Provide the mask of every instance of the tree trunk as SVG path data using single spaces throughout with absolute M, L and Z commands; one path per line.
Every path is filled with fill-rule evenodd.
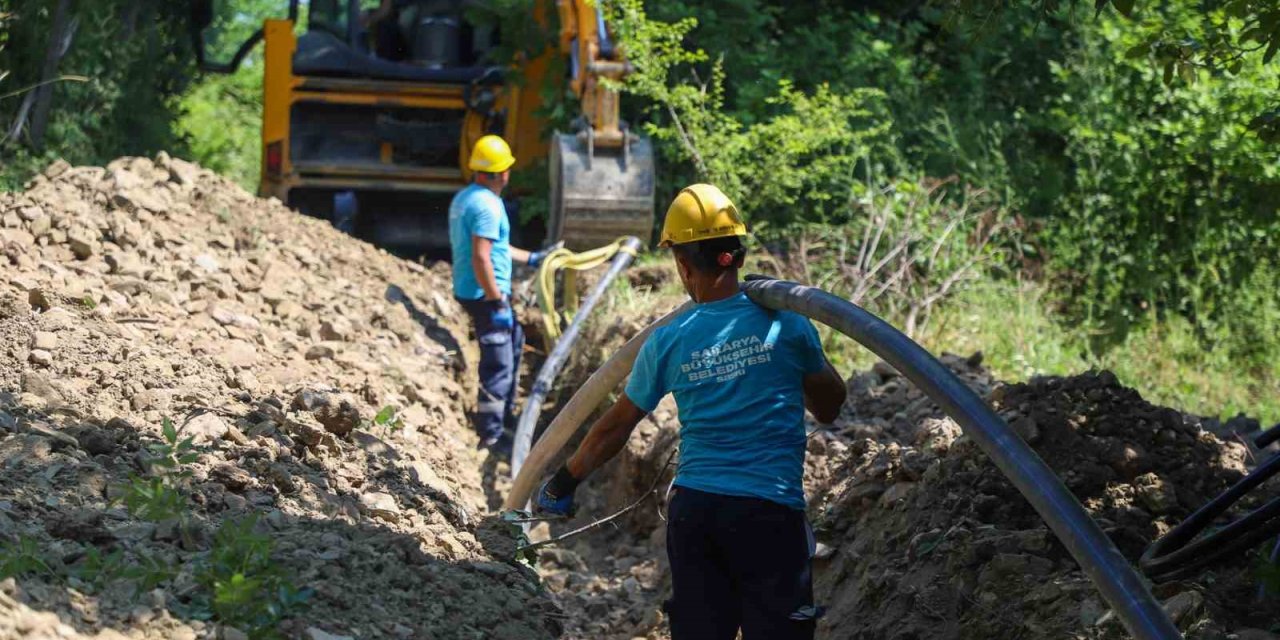
M 72 0 L 58 0 L 53 15 L 40 81 L 44 84 L 37 88 L 33 111 L 31 116 L 30 139 L 31 146 L 37 150 L 42 149 L 51 111 L 54 85 L 53 81 L 57 74 L 59 62 L 68 48 L 72 27 L 70 17 Z

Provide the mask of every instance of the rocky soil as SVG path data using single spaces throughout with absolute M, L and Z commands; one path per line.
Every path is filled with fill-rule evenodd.
M 221 559 L 229 523 L 251 523 L 243 539 L 266 540 L 271 567 L 293 588 L 311 590 L 274 630 L 288 638 L 551 638 L 560 634 L 559 614 L 532 572 L 491 551 L 477 531 L 490 497 L 484 483 L 497 464 L 478 452 L 464 412 L 475 349 L 448 290 L 447 267 L 430 269 L 404 262 L 271 201 L 261 201 L 200 167 L 162 155 L 154 160 L 128 157 L 103 168 L 54 165 L 20 194 L 0 194 L 0 570 L 13 575 L 0 584 L 0 637 L 242 638 L 253 629 L 223 625 L 206 576 Z M 139 518 L 128 488 L 165 473 L 156 451 L 166 419 L 194 445 L 194 455 L 178 466 L 188 477 L 174 480 L 183 504 L 179 517 Z

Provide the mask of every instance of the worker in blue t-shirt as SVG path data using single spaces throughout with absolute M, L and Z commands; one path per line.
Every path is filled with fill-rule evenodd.
M 802 315 L 758 307 L 740 291 L 738 277 L 745 252 L 740 238 L 747 232 L 733 203 L 713 185 L 697 184 L 682 190 L 667 211 L 660 246 L 671 248 L 682 283 L 697 305 L 653 332 L 640 349 L 624 394 L 593 426 L 576 452 L 536 495 L 536 508 L 542 513 L 570 514 L 576 485 L 621 450 L 636 426 L 669 393 L 674 394 L 680 418 L 680 458 L 669 508 L 667 541 L 674 593 L 667 606 L 673 640 L 732 640 L 741 628 L 745 640 L 813 638 L 817 610 L 811 598 L 811 534 L 804 516 L 803 469 L 806 441 L 803 415 L 807 408 L 821 423 L 835 420 L 846 397 L 845 383 L 827 360 L 813 326 Z
M 511 421 L 520 355 L 524 342 L 523 332 L 512 311 L 510 303 L 513 260 L 536 268 L 548 252 L 531 252 L 510 246 L 510 224 L 501 195 L 508 182 L 515 159 L 507 143 L 499 136 L 487 135 L 476 141 L 468 166 L 474 173 L 474 181 L 455 196 L 449 208 L 449 227 L 454 295 L 471 317 L 480 346 L 479 389 L 475 418 L 481 446 L 500 455 L 510 454 L 511 438 L 504 434 L 504 427 Z

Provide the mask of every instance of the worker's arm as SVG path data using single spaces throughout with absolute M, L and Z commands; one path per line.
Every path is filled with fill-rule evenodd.
M 564 246 L 564 242 L 560 241 L 552 245 L 541 250 L 535 251 L 530 251 L 514 247 L 511 247 L 511 254 L 514 261 L 535 268 L 539 267 L 544 259 L 550 254 L 558 250 Z
M 568 461 L 554 476 L 544 483 L 534 499 L 535 510 L 541 513 L 564 516 L 573 515 L 573 497 L 575 489 L 584 478 L 619 453 L 640 421 L 646 414 L 624 394 L 601 418 L 594 423 L 578 449 Z
M 491 255 L 493 240 L 479 236 L 472 236 L 472 265 L 476 279 L 483 290 L 486 300 L 498 300 L 502 298 L 502 294 L 497 282 Z
M 824 355 L 824 368 L 814 373 L 806 374 L 803 379 L 803 386 L 805 406 L 818 422 L 825 424 L 830 424 L 838 417 L 847 395 L 847 389 L 844 381 Z
M 605 414 L 594 423 L 575 453 L 566 463 L 566 467 L 575 479 L 582 480 L 620 452 L 636 427 L 646 414 L 624 394 Z

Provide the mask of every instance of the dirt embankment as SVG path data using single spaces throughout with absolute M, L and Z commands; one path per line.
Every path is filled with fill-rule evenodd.
M 494 465 L 478 452 L 464 412 L 469 340 L 443 271 L 406 263 L 271 201 L 261 201 L 208 171 L 164 155 L 154 160 L 127 157 L 103 168 L 54 165 L 22 194 L 0 194 L 0 546 L 0 569 L 14 576 L 0 584 L 0 637 L 69 637 L 74 634 L 152 638 L 243 638 L 256 621 L 238 619 L 234 604 L 289 604 L 278 588 L 308 589 L 276 629 L 285 636 L 307 638 L 553 638 L 560 633 L 559 616 L 532 573 L 489 551 L 475 535 L 486 505 L 482 471 Z M 166 419 L 194 443 L 193 455 L 167 471 L 161 426 Z M 148 481 L 168 475 L 181 500 L 169 511 L 148 502 Z M 257 523 L 235 536 L 228 523 Z
M 849 379 L 850 398 L 835 426 L 811 436 L 805 471 L 811 518 L 820 540 L 815 564 L 817 600 L 829 608 L 818 633 L 823 638 L 1105 638 L 1125 636 L 1092 585 L 1024 499 L 950 418 L 884 363 Z M 1106 371 L 1006 385 L 991 378 L 978 353 L 968 358 L 944 355 L 942 361 L 995 407 L 1002 416 L 1049 463 L 1132 562 L 1149 543 L 1240 477 L 1254 461 L 1243 443 L 1221 439 L 1202 428 L 1202 418 L 1149 404 Z M 669 593 L 661 510 L 669 474 L 660 481 L 657 499 L 623 519 L 618 528 L 604 528 L 543 557 L 541 567 L 551 589 L 567 610 L 592 612 L 568 621 L 576 637 L 666 638 L 659 606 Z M 1257 574 L 1253 557 L 1190 579 L 1153 588 L 1189 638 L 1271 638 L 1280 617 L 1256 601 Z M 640 428 L 618 459 L 581 490 L 583 512 L 564 529 L 579 526 L 627 505 L 648 489 L 677 442 L 678 416 L 669 398 Z M 645 301 L 646 315 L 618 318 L 605 312 L 583 338 L 606 354 L 677 300 L 658 294 Z M 632 278 L 633 288 L 660 287 L 663 270 L 650 268 Z M 588 374 L 593 356 L 585 353 L 577 375 Z M 1280 493 L 1273 482 L 1268 494 Z

